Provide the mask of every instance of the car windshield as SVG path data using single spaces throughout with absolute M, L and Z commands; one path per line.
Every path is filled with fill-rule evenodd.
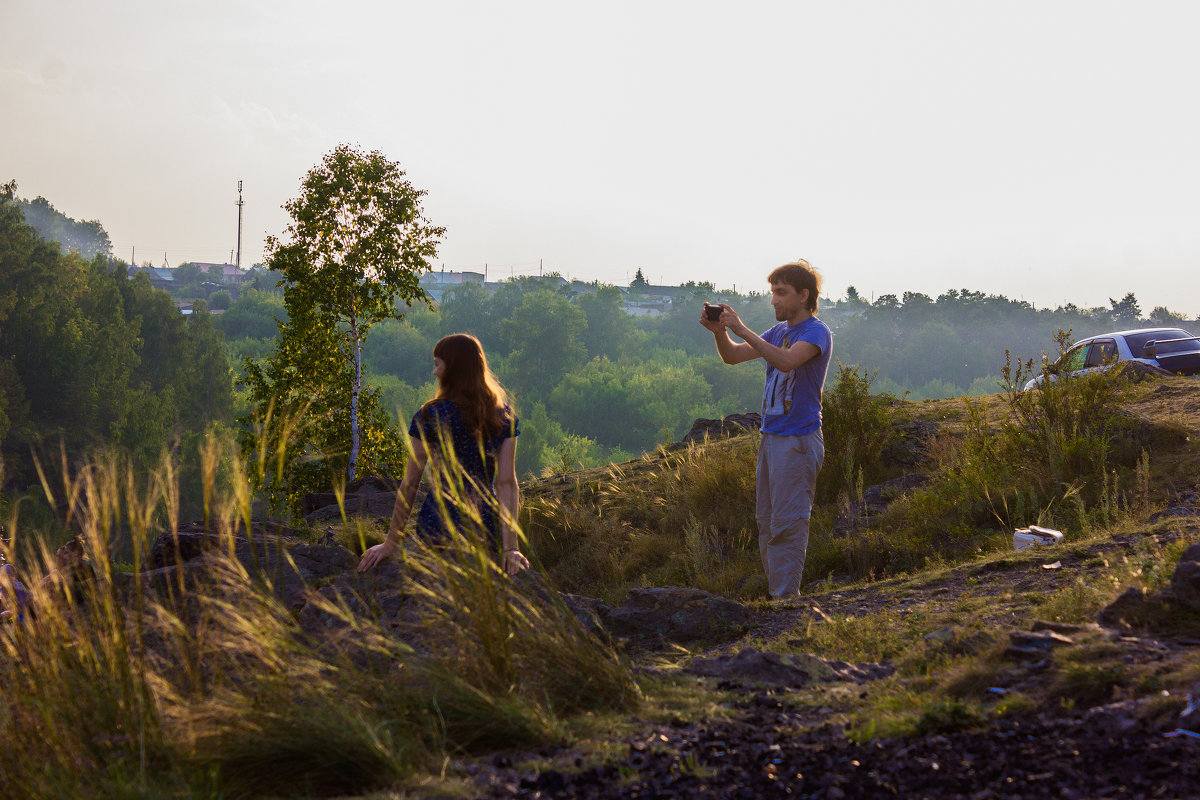
M 1174 339 L 1186 339 L 1193 335 L 1181 329 L 1165 329 L 1156 331 L 1144 331 L 1130 334 L 1125 337 L 1131 352 L 1136 356 L 1140 356 L 1143 348 L 1147 342 L 1153 340 L 1157 342 Z M 1158 352 L 1162 353 L 1173 352 L 1186 352 L 1197 348 L 1198 342 L 1194 341 L 1186 342 L 1171 342 L 1173 343 L 1158 346 Z

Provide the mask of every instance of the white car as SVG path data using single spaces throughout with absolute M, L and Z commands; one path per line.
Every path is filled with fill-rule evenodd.
M 1200 375 L 1200 338 L 1180 328 L 1147 328 L 1103 334 L 1082 339 L 1071 347 L 1049 370 L 1051 381 L 1061 375 L 1091 372 L 1124 362 L 1137 361 L 1183 375 Z M 1025 384 L 1024 391 L 1040 386 L 1043 376 L 1037 375 Z

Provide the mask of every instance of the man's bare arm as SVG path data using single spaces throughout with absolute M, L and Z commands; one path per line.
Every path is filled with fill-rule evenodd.
M 821 349 L 810 342 L 799 341 L 787 348 L 783 348 L 771 344 L 749 329 L 743 332 L 734 331 L 747 341 L 745 345 L 755 353 L 755 357 L 761 357 L 778 370 L 786 372 L 790 371 L 812 359 L 820 355 Z
M 722 304 L 724 311 L 720 320 L 710 320 L 702 313 L 700 319 L 700 324 L 713 333 L 717 350 L 724 363 L 729 364 L 737 364 L 752 360 L 760 357 L 758 353 L 747 344 L 734 342 L 729 337 L 723 321 L 727 315 L 732 314 L 736 319 L 736 314 L 730 310 L 727 305 Z
M 745 325 L 737 314 L 727 306 L 723 306 L 725 310 L 716 324 L 722 326 L 722 334 L 729 330 L 746 341 L 741 344 L 734 344 L 725 333 L 724 338 L 735 351 L 740 361 L 730 361 L 721 350 L 721 336 L 715 331 L 718 349 L 726 363 L 737 363 L 761 357 L 778 370 L 786 372 L 792 370 L 820 354 L 820 348 L 808 342 L 800 341 L 787 348 L 780 347 L 771 344 Z

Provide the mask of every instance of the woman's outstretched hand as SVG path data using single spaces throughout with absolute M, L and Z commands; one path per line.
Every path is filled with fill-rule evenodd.
M 382 543 L 368 549 L 364 552 L 357 569 L 358 572 L 366 572 L 381 562 L 392 556 L 399 547 L 389 538 Z
M 527 568 L 531 565 L 524 555 L 518 549 L 507 549 L 504 554 L 504 568 L 507 575 L 511 576 L 515 575 L 522 570 Z

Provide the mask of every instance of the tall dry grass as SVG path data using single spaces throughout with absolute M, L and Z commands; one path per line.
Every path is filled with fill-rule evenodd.
M 833 578 L 840 582 L 876 579 L 924 568 L 931 564 L 957 562 L 1010 545 L 1013 528 L 1035 523 L 1060 528 L 1072 535 L 1113 525 L 1139 508 L 1148 492 L 1149 455 L 1140 448 L 1134 419 L 1122 411 L 1129 385 L 1120 375 L 1096 374 L 1046 381 L 1035 392 L 1020 391 L 1031 365 L 1018 369 L 1008 362 L 1003 371 L 1009 389 L 998 398 L 986 401 L 963 398 L 963 424 L 925 446 L 923 463 L 903 465 L 885 460 L 904 426 L 920 414 L 920 408 L 888 396 L 869 393 L 873 377 L 854 366 L 840 366 L 824 406 L 826 458 L 812 515 L 805 585 Z M 754 515 L 756 435 L 654 453 L 604 470 L 569 475 L 544 483 L 522 518 L 534 553 L 558 588 L 619 603 L 634 586 L 687 585 L 743 600 L 765 596 Z M 834 520 L 871 484 L 903 472 L 922 471 L 930 480 L 848 535 L 834 535 Z
M 757 586 L 760 571 L 754 505 L 757 434 L 673 450 L 660 450 L 624 464 L 612 464 L 587 480 L 571 481 L 557 491 L 541 491 L 526 502 L 521 523 L 530 543 L 531 557 L 544 567 L 557 588 L 614 602 L 623 600 L 629 589 L 636 586 L 688 585 L 732 597 L 752 597 L 766 588 Z
M 236 538 L 251 531 L 252 476 L 266 470 L 241 461 L 232 443 L 211 440 L 202 458 L 208 525 L 221 544 L 200 570 L 192 565 L 148 574 L 144 569 L 149 545 L 161 532 L 178 530 L 177 493 L 173 464 L 167 458 L 153 475 L 139 479 L 124 459 L 110 455 L 44 485 L 52 504 L 66 509 L 67 527 L 80 532 L 96 579 L 60 586 L 41 583 L 54 561 L 47 537 L 23 527 L 16 512 L 9 518 L 10 554 L 33 549 L 16 565 L 33 598 L 23 621 L 0 627 L 0 672 L 4 677 L 0 722 L 0 797 L 239 797 L 353 793 L 394 784 L 423 769 L 439 769 L 448 755 L 484 748 L 533 745 L 561 739 L 566 716 L 588 709 L 632 708 L 641 696 L 627 666 L 610 648 L 587 633 L 554 595 L 502 575 L 483 540 L 467 531 L 442 547 L 412 547 L 405 565 L 412 624 L 399 632 L 338 594 L 312 594 L 311 609 L 327 621 L 328 636 L 306 633 L 278 597 L 278 573 L 234 557 Z M 118 551 L 132 560 L 118 565 Z

